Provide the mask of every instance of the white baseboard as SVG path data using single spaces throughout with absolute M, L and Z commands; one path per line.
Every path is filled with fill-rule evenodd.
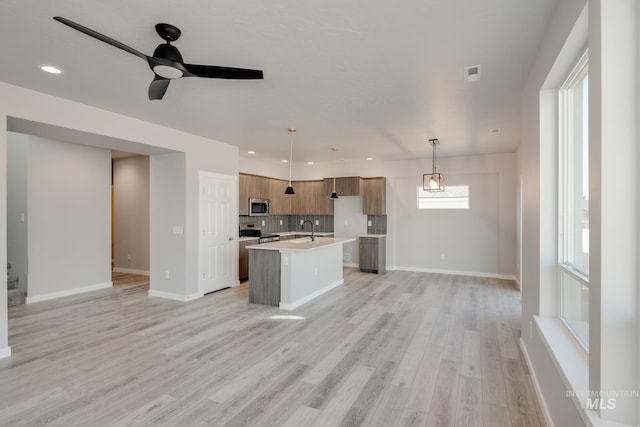
M 409 267 L 399 266 L 395 266 L 391 268 L 386 268 L 389 270 L 395 270 L 406 271 L 419 272 L 451 275 L 468 276 L 474 277 L 493 278 L 500 279 L 517 281 L 516 275 L 504 275 L 495 273 L 477 272 L 465 271 L 451 270 L 437 269 L 425 268 Z
M 359 264 L 349 263 L 344 263 L 343 261 L 343 267 L 354 267 L 359 268 Z
M 317 297 L 340 285 L 344 284 L 344 279 L 342 278 L 310 294 L 289 304 L 280 302 L 279 304 L 279 308 L 285 310 L 293 310 L 308 302 Z
M 107 282 L 99 284 L 91 285 L 62 291 L 45 294 L 34 296 L 26 296 L 26 304 L 36 303 L 39 302 L 54 299 L 73 295 L 88 292 L 107 288 L 111 288 L 113 286 L 112 282 Z
M 522 338 L 520 338 L 519 343 L 525 359 L 533 384 L 546 424 L 549 427 L 554 427 L 554 423 L 552 421 L 549 410 L 543 395 L 539 384 L 538 379 L 530 359 L 526 347 Z
M 0 359 L 2 358 L 6 358 L 11 356 L 11 348 L 12 347 L 8 346 L 7 347 L 0 349 Z
M 156 297 L 168 299 L 182 302 L 186 302 L 200 298 L 202 295 L 198 293 L 186 295 L 172 293 L 168 292 L 153 290 L 149 290 L 148 295 L 152 297 Z
M 115 272 L 131 274 L 135 274 L 139 275 L 150 276 L 150 272 L 148 271 L 133 269 L 124 268 L 118 267 L 114 267 L 113 270 Z

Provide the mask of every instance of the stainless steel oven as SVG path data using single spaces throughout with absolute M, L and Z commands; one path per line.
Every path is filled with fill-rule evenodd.
M 267 199 L 253 198 L 249 198 L 249 207 L 248 211 L 250 216 L 265 216 L 269 215 L 269 209 L 270 201 Z

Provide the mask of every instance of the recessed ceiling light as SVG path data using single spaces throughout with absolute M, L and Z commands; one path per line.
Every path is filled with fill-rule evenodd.
M 282 159 L 281 162 L 284 163 L 288 163 L 288 160 L 284 159 Z
M 256 152 L 252 150 L 250 150 L 249 149 L 248 154 L 256 154 Z
M 366 160 L 369 161 L 373 160 L 373 158 L 371 157 L 367 157 Z
M 54 66 L 48 65 L 41 65 L 40 68 L 43 71 L 53 74 L 61 74 L 62 72 L 62 70 L 61 69 Z
M 312 165 L 315 163 L 312 161 L 308 161 L 307 163 L 308 165 Z

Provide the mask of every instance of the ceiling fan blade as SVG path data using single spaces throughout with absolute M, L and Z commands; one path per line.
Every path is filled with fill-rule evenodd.
M 149 87 L 149 100 L 161 100 L 163 97 L 170 83 L 170 79 L 166 79 L 157 75 L 156 75 L 154 79 L 151 83 Z
M 183 64 L 184 66 L 191 75 L 197 77 L 232 79 L 262 79 L 264 78 L 262 70 L 247 69 L 239 68 L 216 66 L 199 65 L 189 64 Z
M 147 55 L 144 54 L 135 49 L 109 37 L 98 32 L 63 17 L 56 16 L 53 19 L 66 25 L 76 30 L 123 50 L 137 56 L 146 61 L 147 61 Z

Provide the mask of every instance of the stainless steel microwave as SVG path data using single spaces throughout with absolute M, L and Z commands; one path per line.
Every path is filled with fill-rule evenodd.
M 269 209 L 270 201 L 267 199 L 253 198 L 249 198 L 249 207 L 248 211 L 250 216 L 265 216 L 269 215 Z

